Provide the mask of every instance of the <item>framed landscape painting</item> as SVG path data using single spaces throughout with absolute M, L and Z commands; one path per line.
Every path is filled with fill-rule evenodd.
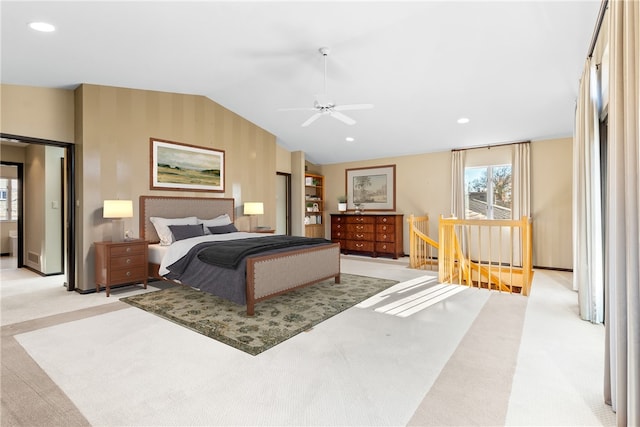
M 348 210 L 360 210 L 391 211 L 395 211 L 395 165 L 380 166 L 365 168 L 346 169 L 346 187 Z
M 154 190 L 205 191 L 218 192 L 224 192 L 224 151 L 201 147 L 158 139 L 150 138 L 151 161 L 150 188 Z

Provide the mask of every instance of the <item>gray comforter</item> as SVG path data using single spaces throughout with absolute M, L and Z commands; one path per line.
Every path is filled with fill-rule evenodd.
M 223 243 L 207 241 L 197 244 L 190 249 L 186 255 L 167 267 L 170 273 L 164 274 L 166 278 L 179 281 L 181 283 L 221 297 L 241 305 L 246 305 L 246 264 L 247 256 L 243 256 L 238 262 L 236 268 L 227 268 L 218 266 L 202 261 L 198 255 L 204 250 L 208 249 L 215 250 L 215 246 Z M 293 249 L 297 249 L 331 243 L 330 241 L 323 239 L 310 239 L 301 241 Z M 272 247 L 263 252 L 252 254 L 259 255 L 277 253 L 289 251 L 291 246 L 276 248 Z M 255 240 L 264 240 L 270 237 L 287 237 L 285 236 L 265 236 Z

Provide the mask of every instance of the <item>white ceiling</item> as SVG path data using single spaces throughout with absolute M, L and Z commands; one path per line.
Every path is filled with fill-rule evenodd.
M 311 162 L 322 164 L 423 153 L 490 144 L 571 136 L 579 80 L 600 7 L 600 0 L 576 1 L 352 1 L 247 2 L 243 1 L 39 2 L 1 1 L 1 83 L 62 88 L 73 88 L 84 83 L 204 95 L 276 135 L 279 143 L 290 151 L 303 150 Z M 313 113 L 308 111 L 276 111 L 283 107 L 311 107 L 316 93 L 322 92 L 324 67 L 318 47 L 329 46 L 327 88 L 335 104 L 372 103 L 375 109 L 344 112 L 357 121 L 352 127 L 325 115 L 308 127 L 299 126 Z M 31 21 L 47 21 L 58 27 L 55 33 L 36 33 L 26 26 Z M 455 123 L 460 116 L 471 119 L 465 126 Z

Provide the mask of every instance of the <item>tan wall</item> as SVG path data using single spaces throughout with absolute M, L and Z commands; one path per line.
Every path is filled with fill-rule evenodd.
M 78 196 L 81 201 L 82 211 L 78 216 L 83 232 L 78 250 L 82 257 L 81 264 L 86 270 L 79 273 L 79 288 L 90 290 L 93 286 L 93 242 L 111 239 L 111 223 L 102 218 L 102 203 L 104 199 L 132 199 L 134 203 L 134 218 L 125 220 L 125 229 L 139 236 L 138 215 L 138 197 L 142 195 L 233 197 L 236 201 L 236 216 L 242 215 L 242 204 L 246 201 L 262 201 L 266 209 L 261 223 L 275 224 L 276 143 L 273 135 L 219 105 L 205 97 L 91 85 L 82 85 L 76 92 L 76 121 L 78 125 L 77 141 L 81 148 L 80 161 L 82 167 L 77 179 L 81 185 Z M 225 151 L 225 193 L 212 193 L 150 190 L 150 137 L 216 149 Z
M 440 215 L 448 216 L 450 211 L 450 189 L 451 185 L 450 152 L 441 152 L 428 154 L 387 158 L 368 161 L 323 165 L 320 172 L 325 178 L 325 192 L 327 203 L 327 209 L 329 213 L 337 213 L 337 197 L 346 194 L 346 169 L 396 164 L 396 211 L 405 215 L 405 223 L 410 214 L 417 216 L 430 215 L 430 235 L 437 239 L 437 223 Z M 408 229 L 405 224 L 404 231 L 404 251 L 408 255 L 409 251 L 408 240 Z M 325 221 L 326 226 L 325 230 L 326 236 L 330 236 L 330 218 L 328 215 Z
M 573 269 L 572 248 L 572 173 L 573 168 L 572 153 L 572 138 L 566 138 L 533 142 L 531 146 L 531 163 L 532 187 L 531 204 L 533 223 L 533 261 L 536 266 Z
M 40 138 L 72 143 L 74 142 L 74 95 L 72 90 L 56 89 L 1 84 L 0 89 L 0 129 L 2 133 Z
M 45 237 L 46 230 L 45 225 L 45 204 L 45 193 L 44 189 L 46 156 L 44 145 L 32 145 L 27 146 L 26 153 L 26 160 L 24 168 L 24 205 L 30 207 L 24 211 L 24 264 L 29 267 L 37 271 L 44 272 L 43 267 L 43 254 L 46 240 Z
M 276 171 L 278 172 L 291 174 L 292 167 L 291 166 L 291 152 L 290 152 L 278 144 L 276 144 Z
M 572 269 L 572 220 L 571 216 L 572 174 L 572 138 L 532 142 L 531 146 L 532 178 L 532 193 L 531 198 L 534 236 L 533 240 L 534 266 Z M 396 164 L 396 212 L 405 214 L 405 220 L 410 214 L 419 215 L 429 214 L 430 219 L 429 228 L 431 238 L 438 239 L 438 219 L 440 215 L 449 216 L 451 201 L 451 159 L 450 152 L 441 152 L 420 155 L 386 158 L 362 162 L 342 163 L 322 166 L 320 173 L 325 176 L 325 193 L 329 213 L 337 213 L 337 196 L 345 194 L 345 169 Z M 495 147 L 488 150 L 479 150 L 468 156 L 471 166 L 490 164 L 493 152 L 501 163 L 510 163 L 510 149 L 503 147 Z M 405 254 L 408 254 L 408 229 L 405 222 L 404 237 Z M 325 233 L 330 236 L 330 219 L 327 214 Z

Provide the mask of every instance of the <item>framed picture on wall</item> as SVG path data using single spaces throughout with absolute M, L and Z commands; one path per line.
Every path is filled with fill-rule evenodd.
M 150 157 L 151 161 L 150 186 L 151 190 L 167 190 L 224 192 L 224 176 L 225 166 L 224 159 L 225 151 L 201 147 L 153 138 L 150 138 Z
M 380 166 L 364 168 L 345 169 L 346 178 L 347 210 L 356 210 L 395 211 L 395 165 Z

